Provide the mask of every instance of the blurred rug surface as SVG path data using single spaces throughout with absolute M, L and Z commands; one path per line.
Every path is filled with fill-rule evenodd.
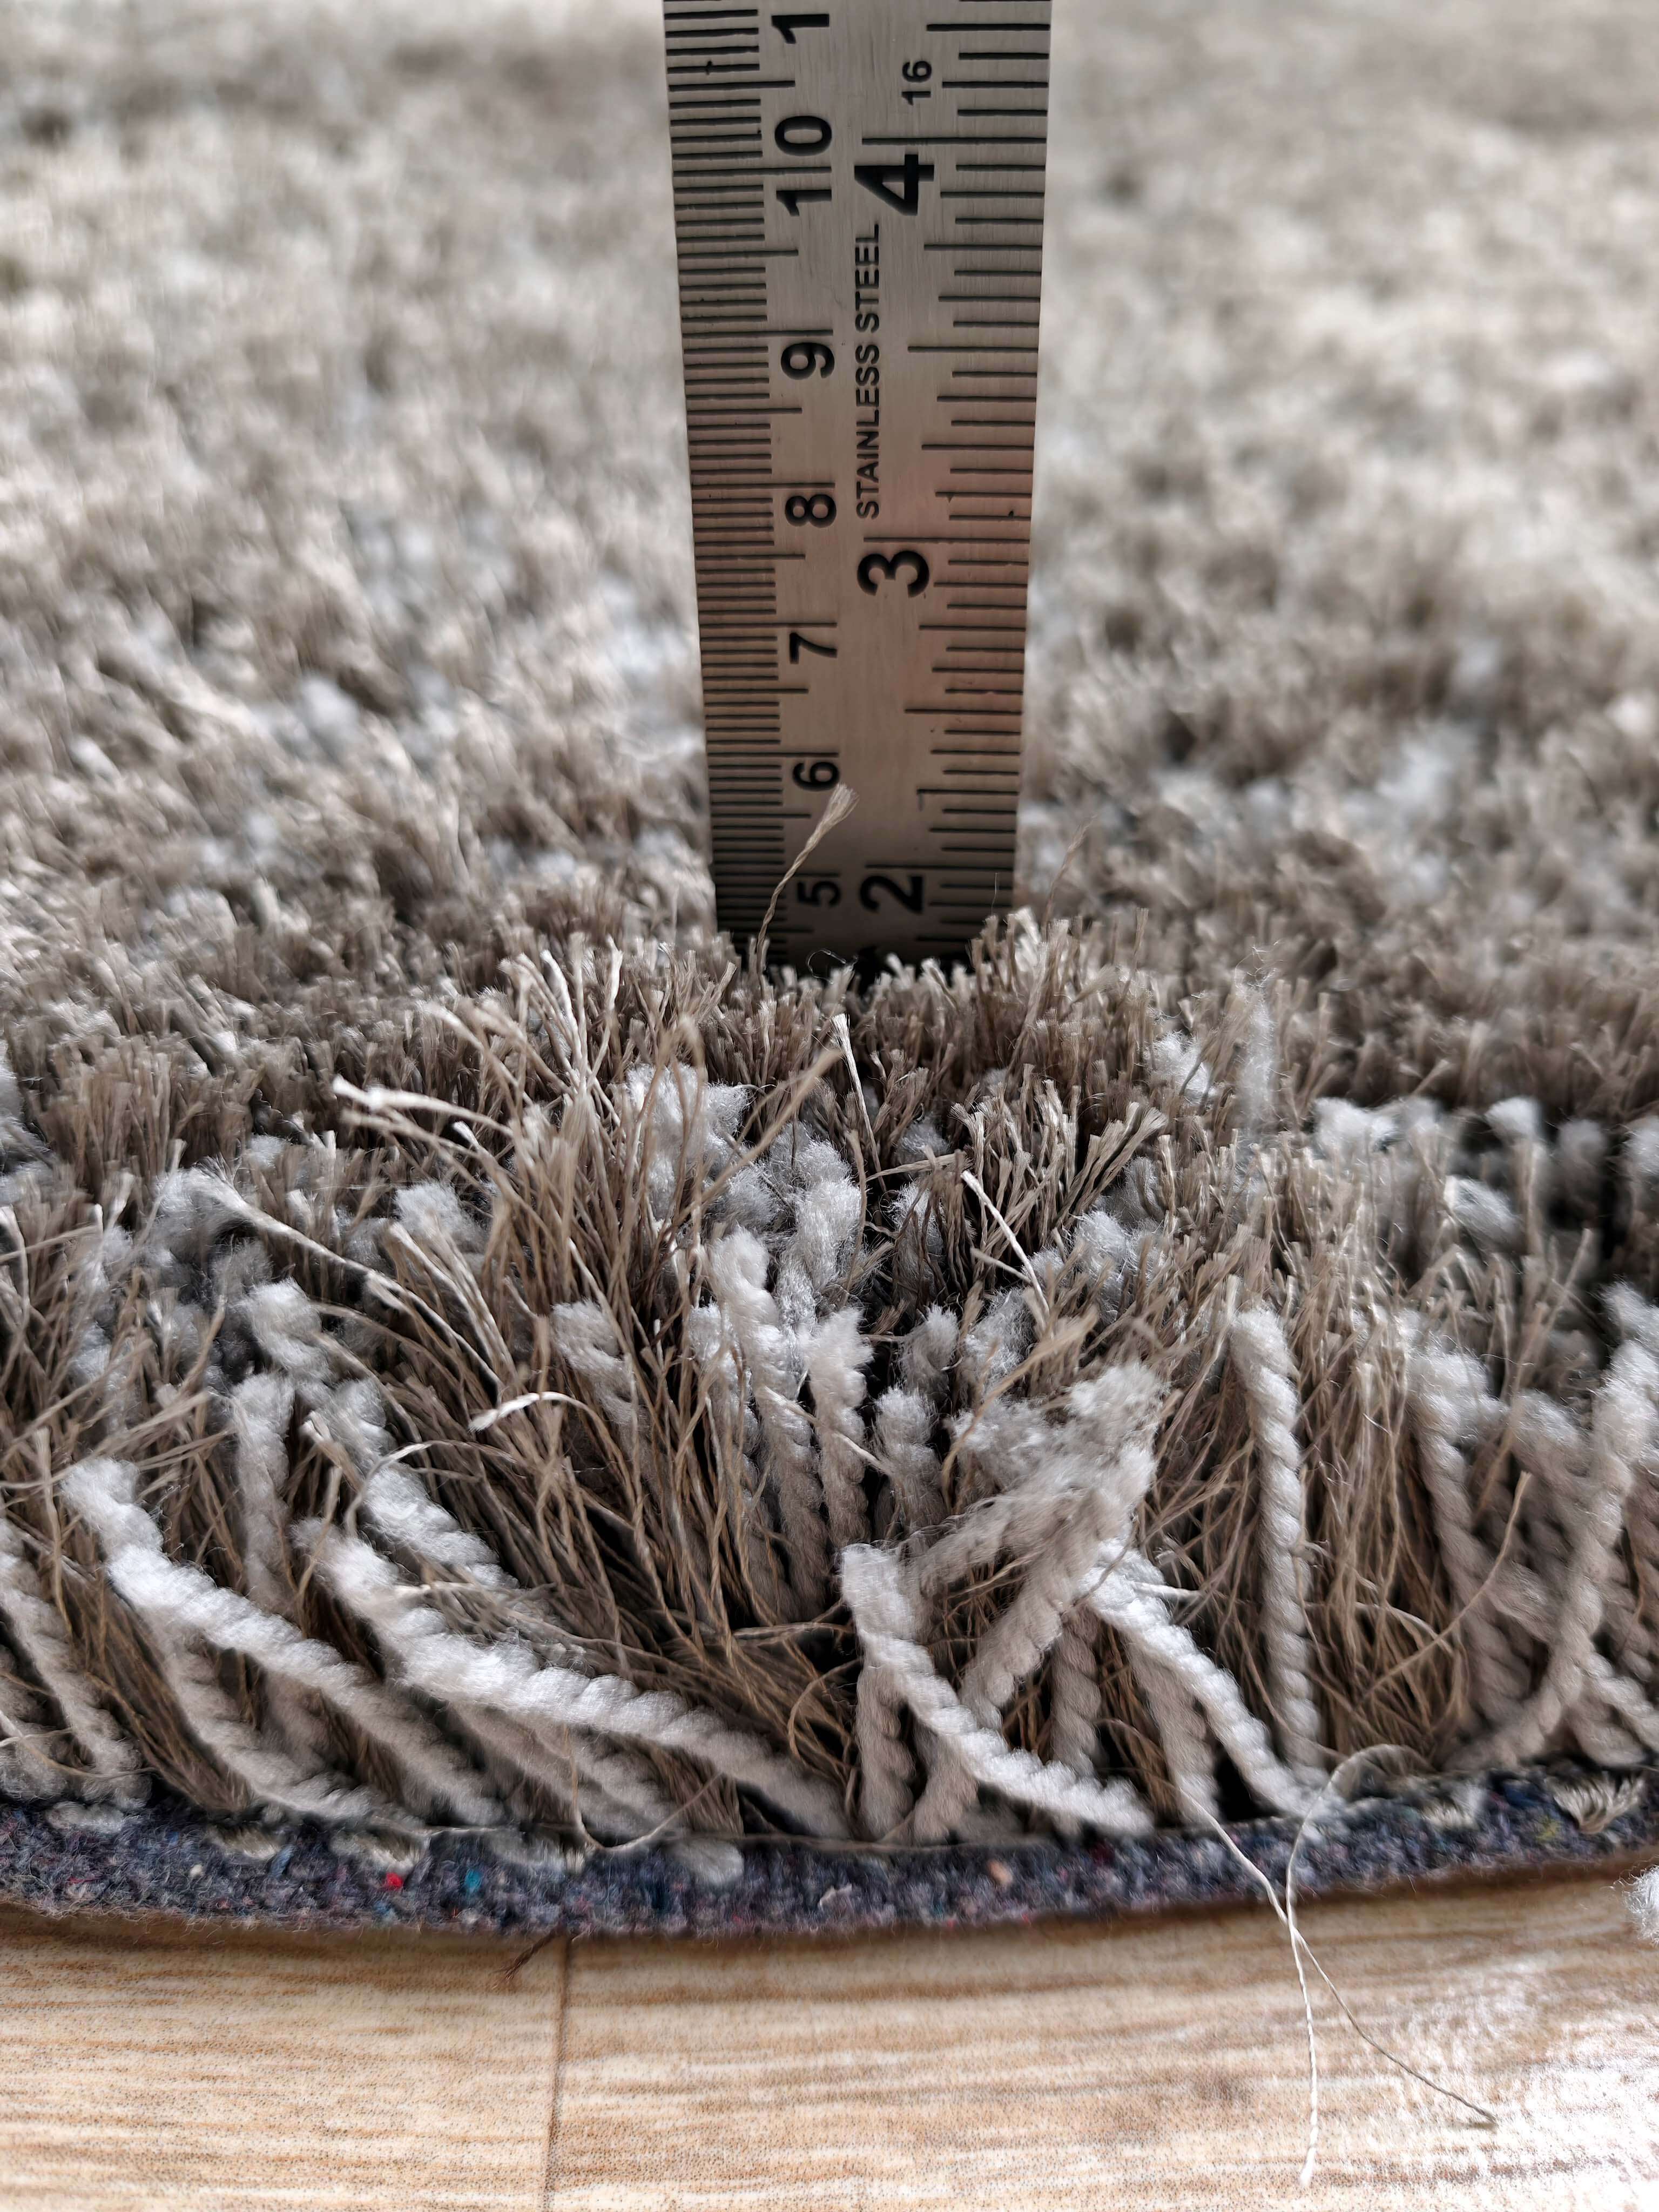
M 1623 1853 L 1659 1835 L 1659 439 L 1657 45 L 1635 1 L 1462 0 L 1143 0 L 1060 9 L 1020 911 L 957 970 L 772 979 L 715 933 L 708 875 L 659 19 L 645 0 L 441 8 L 434 0 L 0 0 L 0 1889 L 37 1904 L 558 1927 L 808 1925 L 1129 1907 L 1249 1891 L 1234 1845 L 1281 1877 L 1298 1833 L 1309 1888 Z

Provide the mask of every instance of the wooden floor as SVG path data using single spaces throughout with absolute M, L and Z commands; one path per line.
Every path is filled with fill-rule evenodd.
M 1659 1955 L 1638 1945 L 1613 1885 L 1587 1881 L 1310 1910 L 1306 1925 L 1319 1958 L 1372 2032 L 1500 2117 L 1490 2132 L 1381 2063 L 1322 2003 L 1322 2148 L 1313 2187 L 1298 2191 L 1307 2120 L 1306 2044 L 1285 1938 L 1264 1909 L 1132 1927 L 708 1949 L 658 1943 L 550 1948 L 516 1968 L 513 1954 L 433 1939 L 292 1940 L 0 1917 L 0 2205 L 46 2210 L 508 2207 L 548 2212 L 708 2212 L 728 2206 L 823 2212 L 1049 2212 L 1049 2208 L 1432 2207 L 1601 2211 L 1659 2205 Z

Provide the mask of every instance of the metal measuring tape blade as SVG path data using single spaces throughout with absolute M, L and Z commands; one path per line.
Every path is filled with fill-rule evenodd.
M 1019 776 L 1041 295 L 1051 0 L 838 0 L 789 10 L 665 0 L 674 187 L 715 880 L 720 921 L 741 945 L 757 934 L 788 870 L 769 934 L 774 957 L 791 964 L 888 952 L 949 958 L 1012 898 Z M 858 800 L 800 860 L 836 793 Z

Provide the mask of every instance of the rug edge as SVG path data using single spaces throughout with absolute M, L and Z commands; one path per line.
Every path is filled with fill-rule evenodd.
M 1262 1875 L 1280 1893 L 1300 1824 L 1287 1818 L 1245 1822 L 1220 1833 L 1165 1830 L 1146 1838 L 880 1853 L 769 1843 L 748 1845 L 721 1880 L 670 1850 L 596 1852 L 584 1858 L 529 1841 L 506 1848 L 471 1834 L 439 1834 L 418 1851 L 367 1835 L 344 1841 L 313 1828 L 229 1830 L 170 1800 L 126 1815 L 78 1804 L 28 1805 L 0 1800 L 0 1904 L 54 1917 L 111 1917 L 341 1934 L 386 1928 L 501 1938 L 570 1936 L 799 1937 L 922 1927 L 988 1929 L 1059 1919 L 1106 1922 L 1263 1900 Z M 1299 1897 L 1376 1896 L 1419 1886 L 1599 1868 L 1615 1873 L 1659 1850 L 1659 1765 L 1614 1775 L 1577 1764 L 1423 1784 L 1412 1790 L 1337 1806 L 1304 1837 L 1296 1862 Z

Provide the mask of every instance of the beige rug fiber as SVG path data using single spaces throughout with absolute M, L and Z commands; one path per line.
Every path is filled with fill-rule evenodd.
M 709 884 L 659 21 L 647 1 L 0 0 L 0 1782 L 15 1800 L 125 1810 L 160 1791 L 222 1820 L 422 1841 L 446 1828 L 720 1853 L 763 1834 L 925 1844 L 1096 1838 L 1309 1805 L 1343 1759 L 1376 1747 L 1443 1778 L 1581 1759 L 1640 1795 L 1659 1737 L 1659 44 L 1643 0 L 1061 0 L 1059 16 L 1021 912 L 958 972 L 768 981 L 715 933 Z

